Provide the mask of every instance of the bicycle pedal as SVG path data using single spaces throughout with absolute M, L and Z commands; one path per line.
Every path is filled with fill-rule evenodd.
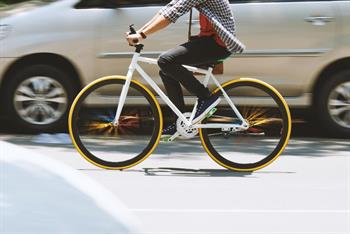
M 208 118 L 212 116 L 217 110 L 218 109 L 214 107 L 214 108 L 211 109 L 206 116 L 206 118 Z
M 167 143 L 175 141 L 172 139 L 172 135 L 164 135 L 166 136 L 161 136 L 160 141 L 164 143 Z

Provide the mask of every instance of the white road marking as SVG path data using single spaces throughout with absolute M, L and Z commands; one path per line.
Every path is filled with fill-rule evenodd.
M 214 209 L 129 209 L 130 211 L 135 212 L 143 212 L 164 213 L 335 213 L 346 214 L 350 214 L 350 210 L 240 210 Z

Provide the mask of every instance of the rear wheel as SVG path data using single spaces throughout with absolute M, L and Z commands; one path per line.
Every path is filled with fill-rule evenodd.
M 288 106 L 281 95 L 271 86 L 261 81 L 252 79 L 241 79 L 228 82 L 222 86 L 238 109 L 242 116 L 249 125 L 249 129 L 237 131 L 231 128 L 209 129 L 200 129 L 200 135 L 203 146 L 212 159 L 222 166 L 234 171 L 252 171 L 260 169 L 268 165 L 272 162 L 282 153 L 288 142 L 291 131 L 291 118 Z M 242 123 L 239 119 L 223 96 L 221 90 L 216 90 L 214 93 L 221 96 L 221 102 L 218 106 L 214 115 L 209 118 L 204 120 L 203 123 Z
M 123 169 L 131 167 L 143 161 L 153 152 L 159 141 L 162 128 L 162 116 L 160 107 L 153 94 L 145 87 L 141 84 L 132 80 L 117 127 L 112 124 L 117 109 L 122 88 L 125 83 L 125 77 L 112 76 L 99 79 L 90 84 L 79 93 L 72 105 L 69 117 L 69 131 L 75 147 L 85 159 L 97 166 L 108 169 Z M 137 100 L 144 104 L 141 108 L 135 105 L 135 97 L 143 100 Z

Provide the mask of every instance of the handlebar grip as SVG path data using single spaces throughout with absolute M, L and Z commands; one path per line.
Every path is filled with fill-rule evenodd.
M 137 33 L 134 27 L 133 26 L 135 25 L 131 24 L 133 25 L 129 25 L 129 31 L 130 29 L 129 35 L 136 34 Z M 139 43 L 139 40 L 137 39 L 133 39 L 133 43 L 135 44 Z M 131 44 L 130 46 L 132 46 Z

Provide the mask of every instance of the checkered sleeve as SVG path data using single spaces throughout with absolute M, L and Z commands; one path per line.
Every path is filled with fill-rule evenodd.
M 173 23 L 175 23 L 179 17 L 180 17 L 191 10 L 192 8 L 197 6 L 208 0 L 173 0 L 167 5 L 159 11 L 160 14 Z
M 162 8 L 160 9 L 159 14 L 163 15 L 167 10 L 168 9 L 172 7 L 178 0 L 173 0 L 170 2 Z

